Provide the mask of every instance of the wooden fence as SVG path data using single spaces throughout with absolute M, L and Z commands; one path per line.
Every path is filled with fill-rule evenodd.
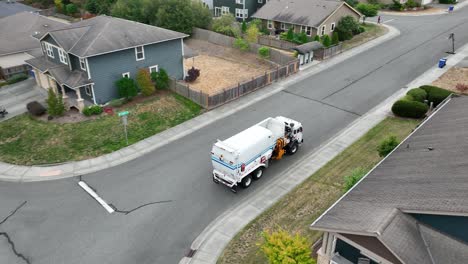
M 270 36 L 258 36 L 257 44 L 264 45 L 273 47 L 286 50 L 290 50 L 298 45 L 287 41 L 276 39 Z
M 171 90 L 193 101 L 206 109 L 212 109 L 222 105 L 270 84 L 273 82 L 286 77 L 297 72 L 299 69 L 299 61 L 296 60 L 283 66 L 278 66 L 276 69 L 266 72 L 262 75 L 247 81 L 242 82 L 235 86 L 223 90 L 215 94 L 209 94 L 190 88 L 189 84 L 172 80 L 170 87 Z
M 339 44 L 332 46 L 328 48 L 323 48 L 316 50 L 313 52 L 314 56 L 314 59 L 323 60 L 338 54 L 342 52 L 342 43 L 339 43 Z

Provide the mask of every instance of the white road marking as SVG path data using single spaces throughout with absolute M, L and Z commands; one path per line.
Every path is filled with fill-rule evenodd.
M 387 20 L 381 23 L 386 23 L 396 20 L 394 19 L 389 19 L 391 20 Z
M 108 213 L 112 214 L 115 210 L 106 203 L 102 198 L 98 196 L 96 192 L 89 187 L 85 182 L 81 181 L 79 181 L 78 184 L 89 194 L 100 204 L 108 211 Z

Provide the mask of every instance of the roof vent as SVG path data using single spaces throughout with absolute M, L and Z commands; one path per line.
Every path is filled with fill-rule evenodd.
M 45 27 L 46 27 L 50 26 L 47 24 L 42 25 Z
M 435 150 L 433 149 L 435 148 L 431 147 L 426 148 L 430 151 Z

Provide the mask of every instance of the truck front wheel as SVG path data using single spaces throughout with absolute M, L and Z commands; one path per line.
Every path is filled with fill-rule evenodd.
M 257 180 L 261 178 L 263 174 L 263 168 L 261 167 L 259 168 L 252 173 L 252 176 L 253 180 Z
M 290 147 L 289 145 L 289 148 L 287 148 L 287 153 L 290 155 L 294 155 L 297 151 L 299 148 L 299 146 L 297 142 L 295 140 Z
M 241 182 L 241 186 L 244 188 L 248 188 L 251 184 L 252 183 L 252 179 L 250 175 L 249 175 L 245 177 L 244 177 Z

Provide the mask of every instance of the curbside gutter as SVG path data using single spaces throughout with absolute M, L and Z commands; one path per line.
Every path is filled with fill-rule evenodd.
M 406 94 L 408 88 L 417 87 L 434 81 L 456 64 L 468 56 L 468 43 L 458 50 L 456 54 L 448 57 L 447 66 L 441 69 L 435 66 L 424 73 L 381 103 L 353 122 L 335 136 L 328 140 L 305 157 L 295 163 L 284 171 L 286 175 L 279 177 L 274 181 L 261 187 L 258 191 L 247 196 L 237 204 L 226 211 L 210 223 L 194 241 L 191 246 L 191 250 L 196 252 L 191 258 L 185 257 L 178 264 L 215 264 L 225 248 L 234 236 L 264 211 L 305 180 L 366 133 L 372 128 L 387 117 L 392 115 L 390 110 L 393 103 Z
M 10 163 L 0 162 L 0 181 L 27 182 L 53 180 L 74 177 L 91 173 L 119 165 L 142 156 L 163 146 L 190 134 L 195 131 L 260 101 L 287 88 L 289 85 L 293 84 L 327 69 L 401 34 L 396 28 L 387 25 L 383 25 L 389 30 L 386 34 L 354 48 L 346 51 L 327 60 L 300 71 L 296 74 L 257 91 L 249 94 L 234 101 L 212 110 L 176 126 L 117 151 L 95 158 L 73 162 L 68 162 L 56 165 L 29 166 L 9 164 Z

